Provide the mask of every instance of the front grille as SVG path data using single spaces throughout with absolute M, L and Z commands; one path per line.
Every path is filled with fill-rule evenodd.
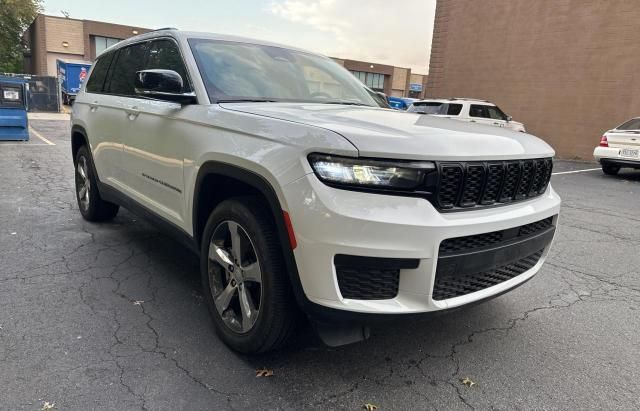
M 495 268 L 487 271 L 472 273 L 461 276 L 454 274 L 447 274 L 441 273 L 437 270 L 435 282 L 432 297 L 435 300 L 444 300 L 472 293 L 498 284 L 513 278 L 529 270 L 535 266 L 542 256 L 543 250 L 540 250 L 532 254 L 515 262 L 501 266 Z
M 512 161 L 438 163 L 438 177 L 435 189 L 435 205 L 442 210 L 466 209 L 481 206 L 485 206 L 524 200 L 541 195 L 546 189 L 550 179 L 552 170 L 552 160 L 548 158 Z
M 463 252 L 472 251 L 496 245 L 522 237 L 530 236 L 550 228 L 553 224 L 553 216 L 533 223 L 509 229 L 468 236 L 458 237 L 447 239 L 441 242 L 439 249 L 439 255 L 448 255 Z
M 343 298 L 365 300 L 375 300 L 395 298 L 398 294 L 399 276 L 400 270 L 396 269 L 362 269 L 341 267 L 337 266 L 336 269 L 339 287 Z

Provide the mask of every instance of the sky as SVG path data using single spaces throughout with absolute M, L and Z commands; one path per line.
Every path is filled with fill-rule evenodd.
M 148 28 L 174 27 L 184 30 L 203 31 L 244 36 L 299 47 L 335 57 L 411 68 L 414 73 L 427 74 L 435 11 L 435 0 L 225 0 L 104 0 L 99 2 L 88 0 L 44 0 L 45 14 L 62 16 L 61 10 L 67 12 L 71 18 L 95 20 Z

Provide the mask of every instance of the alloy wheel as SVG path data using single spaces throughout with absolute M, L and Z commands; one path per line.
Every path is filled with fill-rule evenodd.
M 247 333 L 253 328 L 260 313 L 262 298 L 262 273 L 255 248 L 245 229 L 235 221 L 223 221 L 215 229 L 209 245 L 208 258 L 208 265 L 209 283 L 215 306 L 225 325 L 234 332 L 241 334 Z
M 77 189 L 78 197 L 81 207 L 85 210 L 89 208 L 91 184 L 88 172 L 88 166 L 86 158 L 83 156 L 79 158 L 76 170 L 76 185 Z

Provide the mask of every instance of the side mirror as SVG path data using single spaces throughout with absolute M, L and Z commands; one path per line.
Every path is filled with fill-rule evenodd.
M 512 121 L 512 116 L 508 115 L 506 117 L 506 121 L 508 122 Z
M 151 69 L 136 72 L 135 85 L 135 91 L 137 95 L 155 99 L 176 102 L 182 104 L 194 104 L 197 102 L 195 93 L 191 92 L 187 93 L 183 93 L 183 78 L 176 72 L 171 70 L 155 69 Z

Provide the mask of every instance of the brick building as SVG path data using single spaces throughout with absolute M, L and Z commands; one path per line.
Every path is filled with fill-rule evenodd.
M 494 102 L 519 121 L 523 121 L 529 131 L 547 140 L 556 150 L 559 157 L 589 159 L 603 132 L 640 113 L 640 69 L 640 9 L 636 0 L 593 1 L 589 0 L 494 0 L 490 2 L 470 0 L 438 0 L 430 64 L 428 96 L 446 97 L 453 96 L 486 99 Z
M 71 62 L 91 62 L 104 49 L 126 38 L 149 31 L 149 29 L 87 20 L 81 20 L 57 17 L 40 14 L 25 32 L 24 37 L 28 48 L 25 52 L 24 69 L 27 74 L 56 76 L 56 58 Z
M 424 98 L 428 76 L 420 74 L 412 73 L 410 68 L 406 68 L 361 61 L 333 58 L 337 62 L 347 69 L 365 84 L 374 90 L 383 92 L 389 96 L 401 97 Z

